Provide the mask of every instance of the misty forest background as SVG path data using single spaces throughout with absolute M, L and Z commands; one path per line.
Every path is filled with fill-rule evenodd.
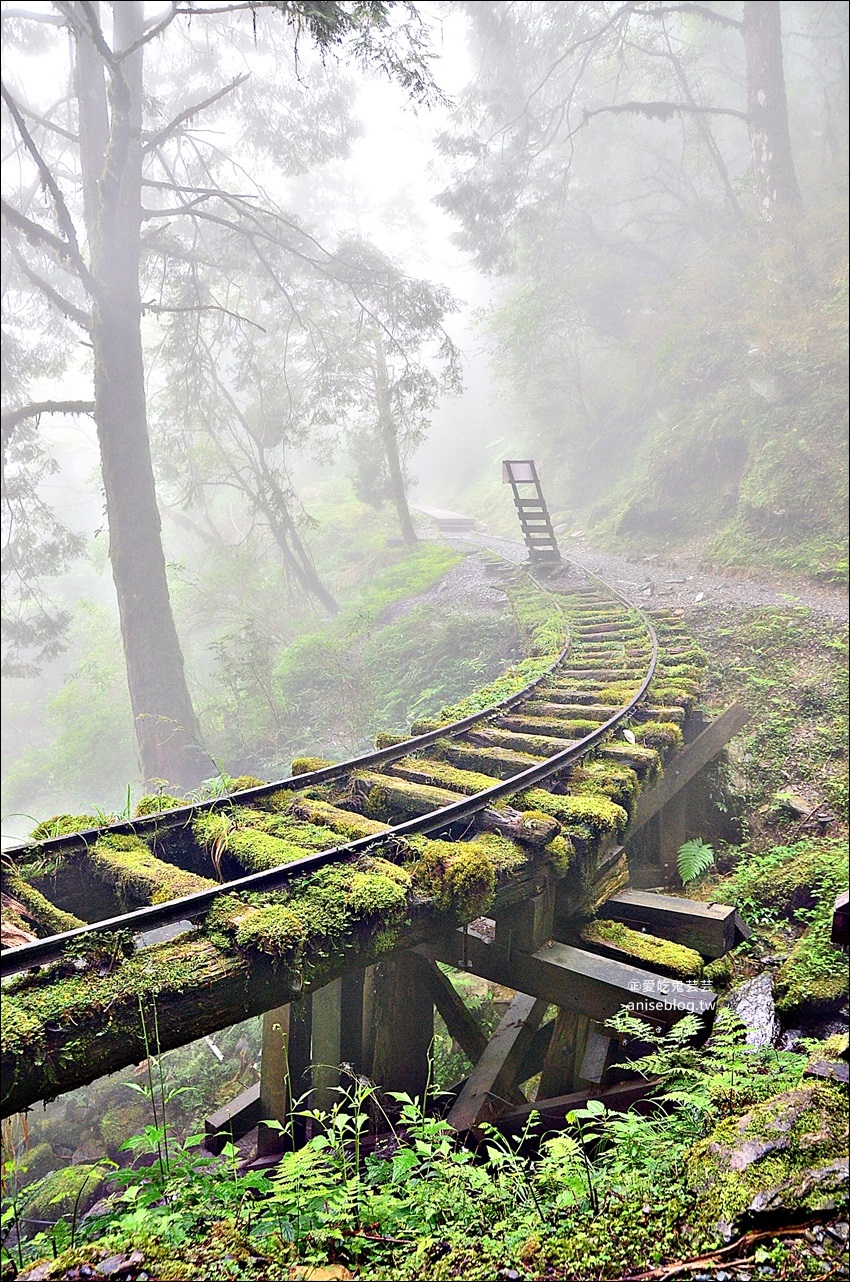
M 4 837 L 19 837 L 55 811 L 118 814 L 156 787 L 179 794 L 244 775 L 279 778 L 302 751 L 339 758 L 463 695 L 502 668 L 512 645 L 498 616 L 428 594 L 459 557 L 425 531 L 415 503 L 456 508 L 515 540 L 514 516 L 498 470 L 501 457 L 537 457 L 556 524 L 606 549 L 699 558 L 704 565 L 838 586 L 846 583 L 847 5 L 839 3 L 594 3 L 148 4 L 4 4 L 3 523 Z

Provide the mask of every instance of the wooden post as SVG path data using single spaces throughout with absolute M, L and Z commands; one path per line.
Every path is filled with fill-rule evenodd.
M 337 979 L 313 993 L 312 1069 L 313 1087 L 311 1097 L 311 1107 L 329 1113 L 339 1101 L 339 1066 L 341 1059 L 342 995 L 343 979 Z
M 263 1016 L 260 1076 L 260 1094 L 257 1157 L 280 1153 L 292 1145 L 303 1131 L 301 1121 L 292 1117 L 291 1110 L 306 1086 L 304 1075 L 310 1059 L 311 1017 L 311 998 L 307 997 L 296 1004 L 288 1004 L 265 1012 Z M 288 1128 L 287 1133 L 262 1125 L 267 1118 Z
M 423 983 L 417 957 L 408 952 L 401 952 L 377 965 L 374 1003 L 375 1017 L 375 1040 L 372 1077 L 385 1090 L 404 1091 L 412 1097 L 423 1097 L 429 1078 L 429 1058 L 434 1035 L 433 1004 L 429 987 Z
M 498 1103 L 516 1102 L 515 1080 L 528 1045 L 544 1014 L 548 1003 L 522 993 L 517 993 L 480 1059 L 475 1065 L 447 1119 L 448 1123 L 459 1131 L 472 1129 L 498 1112 Z
M 688 789 L 686 785 L 672 797 L 660 812 L 658 860 L 659 870 L 662 882 L 668 885 L 678 883 L 678 851 L 687 839 L 688 825 Z
M 559 1009 L 554 1028 L 541 1075 L 538 1097 L 544 1099 L 567 1093 L 574 1088 L 590 1029 L 590 1019 L 585 1015 L 568 1009 Z
M 361 1065 L 363 1074 L 369 1078 L 373 1078 L 373 1067 L 375 1036 L 375 966 L 368 966 L 364 973 L 362 1021 L 362 1048 Z
M 366 969 L 345 973 L 341 978 L 340 1064 L 350 1065 L 356 1073 L 364 1073 L 364 1010 Z
M 555 903 L 555 885 L 547 885 L 543 891 L 499 913 L 496 918 L 496 942 L 509 950 L 514 949 L 529 953 L 536 951 L 552 938 Z

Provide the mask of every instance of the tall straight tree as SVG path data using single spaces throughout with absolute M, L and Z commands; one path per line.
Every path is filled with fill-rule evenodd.
M 220 25 L 247 15 L 256 34 L 258 12 L 268 10 L 270 22 L 306 35 L 324 51 L 339 47 L 397 79 L 415 99 L 426 100 L 433 88 L 424 37 L 412 5 L 393 1 L 362 3 L 234 3 L 211 9 L 172 3 L 165 15 L 146 20 L 144 0 L 66 0 L 49 8 L 8 12 L 15 24 L 42 23 L 68 29 L 73 53 L 72 109 L 59 124 L 56 107 L 35 110 L 22 94 L 3 89 L 22 175 L 20 201 L 2 203 L 9 241 L 22 275 L 71 323 L 85 330 L 93 352 L 94 414 L 101 457 L 112 570 L 116 588 L 127 674 L 143 774 L 181 787 L 194 787 L 211 769 L 202 749 L 170 603 L 149 441 L 142 337 L 144 248 L 160 254 L 161 294 L 167 291 L 174 257 L 186 256 L 167 228 L 176 215 L 190 220 L 199 242 L 201 218 L 246 237 L 261 255 L 261 244 L 279 242 L 292 225 L 258 187 L 246 199 L 215 177 L 211 148 L 204 154 L 190 131 L 197 115 L 231 95 L 247 78 L 242 74 L 199 101 L 182 102 L 167 123 L 145 129 L 143 115 L 161 107 L 147 84 L 145 59 L 152 42 L 195 12 Z M 333 155 L 348 139 L 347 105 L 339 103 L 329 111 L 317 132 Z M 151 219 L 164 231 L 161 238 L 142 228 Z M 50 145 L 65 152 L 58 161 L 47 158 Z M 82 214 L 76 208 L 77 174 L 82 190 Z M 178 148 L 177 162 L 163 153 L 167 145 Z M 143 208 L 143 192 L 153 195 L 153 208 Z M 394 26 L 388 15 L 396 7 L 403 16 Z M 158 164 L 165 178 L 152 177 L 151 164 Z M 202 270 L 201 255 L 192 270 Z

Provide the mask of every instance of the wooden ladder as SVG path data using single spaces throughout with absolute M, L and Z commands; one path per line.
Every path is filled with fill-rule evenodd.
M 503 465 L 503 483 L 510 484 L 524 539 L 531 563 L 550 562 L 561 562 L 561 557 L 540 484 L 536 463 L 532 460 L 504 460 Z

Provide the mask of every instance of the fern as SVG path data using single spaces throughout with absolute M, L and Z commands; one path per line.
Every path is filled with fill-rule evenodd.
M 685 843 L 678 850 L 677 859 L 679 875 L 683 884 L 688 884 L 701 876 L 713 866 L 715 861 L 715 853 L 713 847 L 700 838 L 696 838 Z

